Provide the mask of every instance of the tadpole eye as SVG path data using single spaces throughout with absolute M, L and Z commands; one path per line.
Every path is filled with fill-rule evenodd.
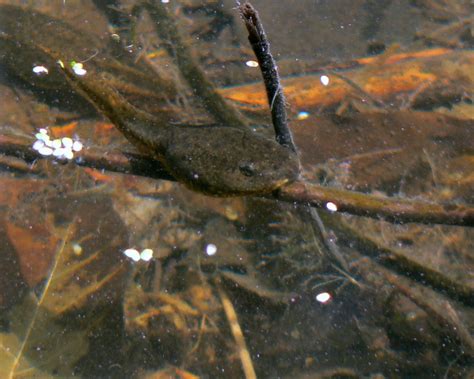
M 239 169 L 242 174 L 249 177 L 256 175 L 256 170 L 254 165 L 255 164 L 246 162 L 241 164 L 240 163 Z

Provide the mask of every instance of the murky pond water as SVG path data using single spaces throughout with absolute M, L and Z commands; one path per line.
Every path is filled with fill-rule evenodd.
M 302 166 L 299 181 L 285 171 L 285 185 L 276 191 L 255 191 L 256 195 L 224 197 L 204 195 L 210 187 L 190 186 L 189 178 L 178 176 L 169 155 L 153 155 L 141 141 L 126 138 L 113 126 L 148 121 L 155 136 L 176 128 L 207 128 L 218 123 L 216 134 L 199 144 L 188 138 L 168 139 L 165 151 L 181 151 L 184 159 L 208 161 L 202 169 L 216 184 L 230 174 L 237 150 L 244 156 L 251 145 L 261 149 L 261 160 L 247 155 L 239 168 L 242 178 L 249 181 L 269 154 L 258 141 L 274 140 L 268 103 L 259 68 L 233 0 L 149 2 L 142 10 L 132 1 L 64 1 L 32 2 L 0 1 L 0 357 L 0 378 L 235 378 L 331 378 L 386 377 L 467 378 L 473 376 L 474 234 L 474 195 L 473 46 L 472 17 L 468 1 L 255 1 L 278 64 L 287 103 L 288 118 Z M 208 160 L 201 148 L 215 138 L 223 124 L 247 128 L 243 139 L 222 138 L 222 154 Z M 273 171 L 287 167 L 284 160 L 272 163 Z

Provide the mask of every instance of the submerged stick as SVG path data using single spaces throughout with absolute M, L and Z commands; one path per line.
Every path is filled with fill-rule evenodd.
M 457 313 L 450 303 L 449 301 L 437 302 L 430 300 L 428 296 L 415 288 L 413 288 L 408 284 L 401 283 L 396 275 L 386 272 L 382 272 L 383 275 L 387 280 L 391 284 L 401 293 L 407 297 L 419 307 L 422 309 L 436 321 L 442 329 L 446 331 L 450 335 L 458 340 L 461 344 L 465 354 L 471 356 L 474 354 L 474 340 L 469 330 L 460 319 Z
M 407 276 L 411 279 L 419 282 L 424 285 L 428 285 L 433 289 L 456 300 L 461 302 L 467 306 L 474 306 L 474 289 L 468 285 L 453 279 L 439 271 L 429 267 L 406 255 L 402 252 L 388 246 L 382 246 L 379 242 L 357 229 L 352 227 L 342 217 L 336 217 L 324 214 L 323 219 L 326 225 L 337 233 L 339 242 L 350 247 L 362 252 L 373 261 L 399 273 L 401 275 Z
M 336 188 L 310 184 L 301 181 L 297 181 L 280 189 L 276 197 L 281 200 L 309 205 L 313 207 L 326 209 L 355 215 L 380 219 L 394 223 L 406 223 L 413 222 L 425 224 L 437 224 L 467 226 L 474 226 L 474 207 L 468 205 L 454 204 L 442 204 L 406 199 L 373 195 Z
M 244 373 L 246 379 L 256 379 L 256 375 L 255 371 L 250 354 L 246 345 L 245 339 L 241 328 L 238 319 L 237 314 L 233 306 L 231 301 L 225 292 L 222 288 L 218 279 L 215 282 L 221 302 L 233 336 L 238 348 L 238 351 Z
M 159 161 L 144 155 L 135 153 L 110 151 L 95 147 L 88 147 L 85 149 L 76 153 L 72 161 L 75 165 L 85 167 L 125 174 L 141 176 L 156 179 L 176 181 L 165 169 Z M 42 159 L 47 159 L 51 157 L 43 156 L 31 148 L 34 140 L 22 137 L 16 137 L 4 135 L 0 135 L 0 154 L 20 159 L 30 164 Z M 66 164 L 68 160 L 61 160 L 58 162 Z M 30 170 L 34 171 L 33 166 Z
M 239 6 L 240 14 L 244 21 L 249 34 L 248 38 L 257 59 L 263 78 L 271 111 L 273 125 L 275 130 L 277 141 L 282 145 L 287 147 L 296 152 L 291 132 L 288 126 L 284 95 L 280 80 L 276 63 L 270 51 L 270 46 L 258 14 L 254 7 L 247 2 Z
M 328 203 L 332 203 L 336 206 L 338 211 L 354 215 L 386 220 L 393 223 L 406 223 L 413 222 L 425 224 L 436 224 L 466 226 L 474 227 L 474 207 L 469 205 L 428 203 L 423 201 L 377 196 L 335 188 L 312 185 L 300 180 L 282 188 L 274 194 L 267 196 L 278 200 L 306 205 L 316 208 L 328 209 Z M 77 165 L 157 179 L 176 181 L 163 167 L 157 160 L 137 153 L 115 152 L 106 151 L 96 148 L 88 148 L 77 154 L 74 163 Z M 40 159 L 49 158 L 41 155 L 30 147 L 34 141 L 28 138 L 0 135 L 0 153 L 30 162 Z

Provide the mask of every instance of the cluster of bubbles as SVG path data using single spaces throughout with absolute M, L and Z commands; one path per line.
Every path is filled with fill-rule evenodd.
M 60 159 L 74 159 L 74 153 L 81 151 L 83 147 L 82 143 L 78 140 L 74 140 L 68 137 L 61 138 L 57 139 L 51 139 L 46 129 L 40 129 L 38 133 L 35 134 L 36 140 L 33 144 L 33 149 L 43 156 L 52 156 L 56 157 Z
M 151 249 L 145 249 L 140 253 L 138 250 L 131 248 L 124 250 L 123 254 L 135 262 L 142 261 L 146 262 L 150 261 L 153 257 L 153 250 Z

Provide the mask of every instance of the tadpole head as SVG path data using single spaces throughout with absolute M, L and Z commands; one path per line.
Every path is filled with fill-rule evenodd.
M 299 175 L 299 162 L 296 154 L 289 149 L 280 145 L 275 141 L 264 137 L 250 130 L 227 127 L 175 127 L 172 145 L 168 146 L 165 160 L 167 167 L 176 178 L 194 190 L 217 196 L 235 196 L 268 193 L 280 187 L 297 179 Z

